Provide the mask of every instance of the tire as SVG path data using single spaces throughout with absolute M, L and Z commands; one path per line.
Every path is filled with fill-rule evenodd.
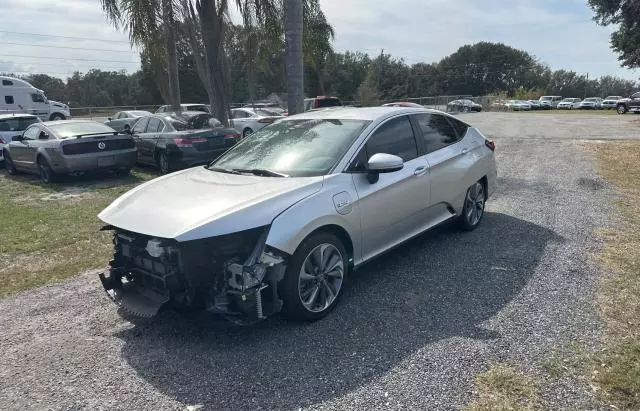
M 248 136 L 253 133 L 253 130 L 251 128 L 247 128 L 243 130 L 242 135 L 243 138 Z
M 59 113 L 55 113 L 50 116 L 50 120 L 53 121 L 61 120 L 65 120 L 66 118 L 65 116 Z
M 166 151 L 162 150 L 157 152 L 156 159 L 157 164 L 162 174 L 167 174 L 171 172 L 171 165 L 168 157 Z
M 15 175 L 19 173 L 18 172 L 13 162 L 11 157 L 7 151 L 4 151 L 4 158 L 5 168 L 7 172 L 7 174 L 11 175 Z
M 41 179 L 44 183 L 49 184 L 54 182 L 58 180 L 58 175 L 53 171 L 45 158 L 41 156 L 42 157 L 38 157 L 37 162 L 38 169 Z
M 486 200 L 486 190 L 484 185 L 480 180 L 467 189 L 465 197 L 463 209 L 461 214 L 458 218 L 458 224 L 460 228 L 467 231 L 471 231 L 477 228 L 481 221 L 484 215 Z
M 622 115 L 626 113 L 627 113 L 628 109 L 627 109 L 626 105 L 622 104 L 620 104 L 616 106 L 616 110 L 618 114 Z
M 316 321 L 326 316 L 337 305 L 342 293 L 349 269 L 347 254 L 343 244 L 334 234 L 324 232 L 313 234 L 302 242 L 290 260 L 283 279 L 279 286 L 279 292 L 284 304 L 283 309 L 283 314 L 290 319 L 310 321 Z M 323 264 L 317 264 L 318 259 L 325 260 Z

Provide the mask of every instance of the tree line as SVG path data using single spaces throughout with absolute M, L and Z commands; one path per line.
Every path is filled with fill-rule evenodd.
M 567 70 L 551 70 L 528 53 L 502 44 L 483 42 L 460 47 L 456 52 L 437 62 L 408 64 L 402 59 L 386 54 L 373 57 L 363 52 L 335 52 L 329 47 L 325 52 L 314 51 L 315 55 L 305 55 L 304 85 L 306 96 L 334 95 L 345 101 L 369 104 L 415 97 L 453 95 L 480 96 L 498 94 L 518 98 L 536 98 L 544 94 L 571 97 L 618 95 L 627 96 L 640 87 L 634 81 L 608 76 L 588 79 L 586 74 Z M 71 107 L 136 106 L 163 104 L 167 102 L 152 66 L 143 56 L 141 70 L 131 74 L 95 69 L 83 74 L 75 73 L 65 81 L 44 74 L 28 75 L 25 79 L 46 92 L 50 99 L 71 103 Z M 229 102 L 242 103 L 263 99 L 273 93 L 286 93 L 285 60 L 282 43 L 247 47 L 247 29 L 239 25 L 231 27 L 225 40 L 225 47 L 229 56 L 229 69 L 227 78 Z M 208 94 L 197 73 L 197 64 L 189 48 L 178 46 L 178 71 L 182 102 L 208 102 Z M 182 35 L 178 37 L 178 44 L 188 40 Z

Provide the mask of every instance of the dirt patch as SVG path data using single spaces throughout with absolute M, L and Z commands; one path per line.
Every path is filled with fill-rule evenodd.
M 67 189 L 60 192 L 52 193 L 46 195 L 41 197 L 41 200 L 45 201 L 66 200 L 73 200 L 86 199 L 96 195 L 94 194 L 96 193 L 90 192 L 91 187 L 75 187 Z

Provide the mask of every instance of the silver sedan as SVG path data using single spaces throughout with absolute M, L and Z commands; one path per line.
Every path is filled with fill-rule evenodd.
M 287 117 L 246 138 L 207 167 L 192 168 L 153 180 L 123 195 L 98 215 L 114 233 L 115 253 L 109 271 L 100 275 L 102 285 L 113 300 L 135 315 L 152 316 L 163 307 L 182 306 L 203 309 L 240 323 L 254 322 L 281 311 L 291 318 L 317 321 L 332 310 L 342 295 L 349 273 L 388 250 L 445 221 L 453 220 L 464 230 L 474 230 L 482 221 L 486 202 L 496 187 L 495 145 L 477 129 L 443 112 L 418 108 L 379 107 L 318 111 Z
M 134 124 L 139 118 L 152 115 L 150 112 L 141 110 L 134 110 L 130 111 L 121 111 L 116 113 L 113 117 L 109 117 L 105 123 L 103 123 L 117 131 L 126 131 L 131 130 Z
M 283 117 L 281 112 L 271 110 L 263 108 L 248 108 L 233 109 L 231 111 L 231 125 L 244 137 L 257 131 Z

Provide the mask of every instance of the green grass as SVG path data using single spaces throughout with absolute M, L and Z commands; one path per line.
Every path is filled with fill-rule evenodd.
M 70 277 L 88 269 L 105 266 L 112 250 L 109 234 L 98 231 L 102 224 L 95 216 L 114 199 L 136 185 L 156 175 L 145 170 L 134 170 L 131 176 L 124 178 L 116 178 L 109 175 L 78 178 L 69 178 L 63 183 L 48 185 L 40 183 L 37 177 L 28 175 L 10 177 L 5 172 L 0 173 L 0 185 L 2 192 L 0 199 L 0 284 L 0 295 Z M 69 193 L 78 195 L 73 198 Z
M 477 399 L 465 408 L 468 411 L 505 411 L 509 410 L 528 411 L 538 409 L 538 390 L 537 383 L 529 376 L 509 366 L 497 364 L 490 367 L 488 371 L 477 376 L 475 385 L 477 393 Z
M 601 387 L 600 393 L 603 401 L 614 404 L 621 409 L 640 409 L 640 212 L 640 142 L 610 142 L 606 144 L 595 144 L 587 146 L 594 152 L 600 174 L 618 187 L 623 195 L 615 202 L 624 221 L 615 229 L 599 232 L 604 241 L 604 248 L 597 258 L 613 271 L 613 275 L 606 277 L 601 283 L 599 299 L 602 315 L 606 322 L 608 333 L 608 344 L 603 351 L 594 356 L 590 373 L 590 378 Z

